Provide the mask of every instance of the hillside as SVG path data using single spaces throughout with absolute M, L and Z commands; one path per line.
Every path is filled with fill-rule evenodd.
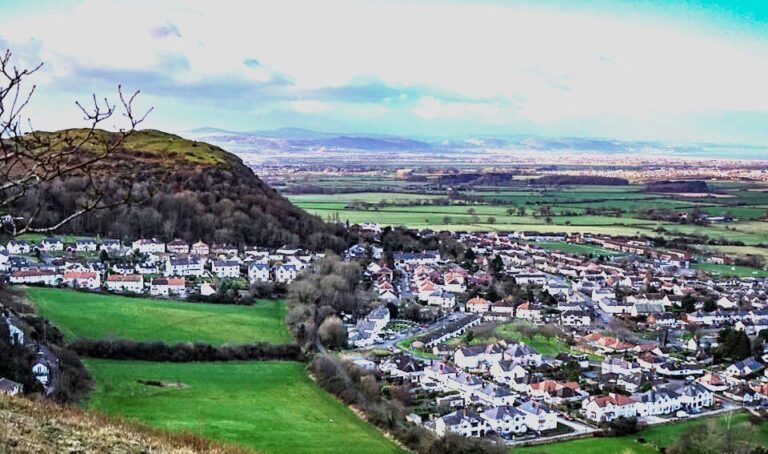
M 157 430 L 151 429 L 76 409 L 58 406 L 54 404 L 7 397 L 0 394 L 0 443 L 0 452 L 95 452 L 128 453 L 150 452 L 163 453 L 226 453 L 247 452 L 243 449 L 216 444 L 191 435 L 169 435 Z
M 343 231 L 297 208 L 264 183 L 236 156 L 214 145 L 188 140 L 175 135 L 153 130 L 142 130 L 132 135 L 120 149 L 98 163 L 97 176 L 112 188 L 105 201 L 118 200 L 131 183 L 135 194 L 156 192 L 152 198 L 139 206 L 126 206 L 90 213 L 65 226 L 59 233 L 90 234 L 127 239 L 142 237 L 156 237 L 166 240 L 180 238 L 190 241 L 220 242 L 269 246 L 300 245 L 316 249 L 343 248 Z M 64 182 L 54 182 L 24 198 L 18 205 L 25 213 L 32 213 L 40 199 L 45 202 L 37 225 L 45 225 L 75 210 L 84 185 L 84 179 L 71 178 Z M 84 134 L 83 130 L 66 130 L 44 134 L 55 137 Z M 98 139 L 111 140 L 115 134 L 98 130 Z M 86 145 L 85 151 L 99 149 Z

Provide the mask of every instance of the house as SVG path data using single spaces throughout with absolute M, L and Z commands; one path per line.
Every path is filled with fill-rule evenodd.
M 496 433 L 505 435 L 510 434 L 522 434 L 527 431 L 526 418 L 526 414 L 522 412 L 510 405 L 503 405 L 486 409 L 480 416 L 486 420 L 490 428 Z
M 695 381 L 687 381 L 684 385 L 675 390 L 680 396 L 681 407 L 688 412 L 699 413 L 702 409 L 714 406 L 714 392 L 703 384 Z
M 97 252 L 98 248 L 96 241 L 92 239 L 79 239 L 75 241 L 74 248 L 75 252 Z
M 144 292 L 144 280 L 141 274 L 114 274 L 108 276 L 106 284 L 108 290 L 112 292 L 121 293 L 134 293 L 138 294 Z
M 217 277 L 222 278 L 236 278 L 240 277 L 240 264 L 236 261 L 226 260 L 221 261 L 214 261 L 212 265 L 212 271 Z
M 433 292 L 429 295 L 427 300 L 427 304 L 430 305 L 438 306 L 445 309 L 451 309 L 455 307 L 456 303 L 456 297 L 453 293 L 440 289 Z
M 58 284 L 62 277 L 63 276 L 51 270 L 31 269 L 33 270 L 22 270 L 13 272 L 10 277 L 9 280 L 11 284 L 41 284 L 49 286 L 54 286 Z
M 589 312 L 582 310 L 568 310 L 560 314 L 560 323 L 564 326 L 571 326 L 575 327 L 586 326 L 590 325 L 592 320 Z
M 530 303 L 523 303 L 515 308 L 515 317 L 521 319 L 527 320 L 536 323 L 540 323 L 543 318 L 543 311 L 541 307 Z
M 720 392 L 725 391 L 728 387 L 727 381 L 719 375 L 715 373 L 711 372 L 707 372 L 702 376 L 697 379 L 697 383 L 701 384 L 703 386 L 707 389 L 712 392 Z
M 94 290 L 101 287 L 101 275 L 98 273 L 90 271 L 66 271 L 63 276 L 63 282 L 67 285 L 74 288 L 81 288 Z
M 161 296 L 184 295 L 186 292 L 186 282 L 184 278 L 158 278 L 152 279 L 150 286 L 150 294 L 154 296 Z
M 766 367 L 763 364 L 751 357 L 749 357 L 726 368 L 725 373 L 732 377 L 745 378 L 758 373 Z
M 284 264 L 275 267 L 275 281 L 283 283 L 290 283 L 296 279 L 298 273 L 296 268 L 294 265 Z
M 166 246 L 167 252 L 174 254 L 188 254 L 190 250 L 189 244 L 182 240 L 178 239 L 174 239 L 173 241 L 169 242 Z
M 255 262 L 251 264 L 248 268 L 248 275 L 250 283 L 265 282 L 269 282 L 271 279 L 270 274 L 270 270 L 269 265 L 262 263 Z
M 632 399 L 637 402 L 637 414 L 642 417 L 668 414 L 678 411 L 682 406 L 681 397 L 679 393 L 665 387 L 658 387 L 643 393 L 637 393 L 632 395 Z
M 473 313 L 487 313 L 490 309 L 491 303 L 487 300 L 478 296 L 467 301 L 466 304 L 466 312 Z
M 766 398 L 766 397 L 757 391 L 752 389 L 748 385 L 740 384 L 723 392 L 723 395 L 741 404 L 749 405 L 757 403 Z
M 0 378 L 0 394 L 4 394 L 8 396 L 15 396 L 19 394 L 23 391 L 22 385 L 16 382 L 6 378 Z
M 33 363 L 32 372 L 36 379 L 44 386 L 48 386 L 51 380 L 51 367 L 49 362 L 45 354 L 42 351 L 38 353 L 38 357 Z
M 539 433 L 557 428 L 557 413 L 546 404 L 530 400 L 517 407 L 518 411 L 522 412 L 525 416 L 525 423 L 528 429 Z
M 652 313 L 648 315 L 647 320 L 648 324 L 653 327 L 660 328 L 674 328 L 679 326 L 680 322 L 676 316 L 672 313 L 666 312 L 661 313 Z
M 47 237 L 40 241 L 40 251 L 52 252 L 63 251 L 64 249 L 64 244 L 62 239 L 57 237 Z
M 498 383 L 510 384 L 512 382 L 527 376 L 529 372 L 520 364 L 506 360 L 501 360 L 491 364 L 489 371 L 494 380 Z
M 122 248 L 122 244 L 121 240 L 117 239 L 102 239 L 99 248 L 100 251 L 105 251 L 110 254 L 119 253 Z
M 191 253 L 195 255 L 201 256 L 205 256 L 209 255 L 210 251 L 209 245 L 201 241 L 197 241 L 199 242 L 194 243 L 191 248 Z
M 7 253 L 16 255 L 20 254 L 29 254 L 31 251 L 31 246 L 29 242 L 25 240 L 12 240 L 7 243 Z
M 458 348 L 454 354 L 454 363 L 459 367 L 463 369 L 477 369 L 481 368 L 485 369 L 487 366 L 501 361 L 504 353 L 504 347 L 499 344 L 490 344 L 488 345 L 470 346 Z
M 599 301 L 599 307 L 604 311 L 609 314 L 614 315 L 618 315 L 629 314 L 634 306 L 634 304 L 626 301 L 620 301 L 613 298 L 604 298 Z
M 527 392 L 532 398 L 543 401 L 549 404 L 555 405 L 559 405 L 566 402 L 575 401 L 579 401 L 585 398 L 588 394 L 581 390 L 578 382 L 566 382 L 562 383 L 554 380 L 545 380 L 528 384 Z
M 165 244 L 162 242 L 154 238 L 150 239 L 138 239 L 132 243 L 132 250 L 138 250 L 139 253 L 145 254 L 164 253 L 165 251 Z
M 582 414 L 587 418 L 597 423 L 610 422 L 619 417 L 631 418 L 637 416 L 637 403 L 629 397 L 613 393 L 606 396 L 590 396 L 582 402 Z
M 9 335 L 10 345 L 24 345 L 25 341 L 25 335 L 24 331 L 20 327 L 18 321 L 16 321 L 13 315 L 8 314 L 4 317 L 5 323 L 8 329 Z
M 469 393 L 468 400 L 469 403 L 477 402 L 486 405 L 495 406 L 510 405 L 514 404 L 517 395 L 510 390 L 506 385 L 499 385 L 492 383 L 486 383 L 481 387 Z
M 409 355 L 395 355 L 384 361 L 379 367 L 381 371 L 389 374 L 394 377 L 404 378 L 410 381 L 418 381 L 419 377 L 424 373 L 424 365 Z
M 165 276 L 202 276 L 204 273 L 203 261 L 194 256 L 184 258 L 175 258 L 171 257 L 166 260 L 166 266 L 164 272 Z
M 466 437 L 482 437 L 492 430 L 487 420 L 483 418 L 476 413 L 466 409 L 450 413 L 435 420 L 435 432 L 440 436 L 445 436 L 449 431 Z
M 599 303 L 607 299 L 611 299 L 616 300 L 616 295 L 614 290 L 606 287 L 607 288 L 597 288 L 592 291 L 591 298 L 593 301 L 597 301 Z
M 601 374 L 608 374 L 629 375 L 641 372 L 641 367 L 638 363 L 627 361 L 621 358 L 613 357 L 609 357 L 604 359 L 601 365 Z
M 536 351 L 536 350 L 522 342 L 518 343 L 512 343 L 505 349 L 503 358 L 513 363 L 525 366 L 530 366 L 537 367 L 541 365 L 542 361 L 542 355 Z

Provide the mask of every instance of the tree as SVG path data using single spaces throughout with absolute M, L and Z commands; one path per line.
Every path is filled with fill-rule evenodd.
M 609 425 L 612 432 L 617 436 L 622 436 L 627 435 L 634 434 L 638 432 L 638 422 L 636 418 L 618 417 L 612 421 Z
M 496 218 L 492 216 L 491 216 L 487 218 L 487 223 L 490 224 L 495 224 L 496 222 Z
M 443 224 L 451 224 L 452 222 L 452 217 L 450 216 L 444 216 L 443 219 Z
M 681 304 L 683 311 L 687 313 L 691 313 L 695 311 L 695 298 L 690 294 L 685 294 L 681 300 Z
M 522 207 L 519 207 L 517 211 L 519 217 L 520 216 L 526 216 L 526 208 L 521 206 Z
M 142 113 L 134 112 L 134 102 L 139 92 L 128 95 L 123 94 L 122 87 L 118 85 L 118 103 L 112 103 L 107 99 L 99 100 L 94 93 L 90 105 L 76 104 L 87 123 L 87 128 L 60 133 L 46 133 L 33 130 L 32 121 L 24 118 L 24 110 L 30 102 L 36 87 L 26 88 L 26 81 L 42 67 L 42 63 L 32 68 L 20 69 L 13 65 L 11 51 L 7 50 L 0 57 L 0 224 L 4 233 L 14 236 L 30 232 L 46 233 L 54 231 L 89 212 L 108 209 L 127 204 L 136 204 L 147 199 L 152 195 L 135 190 L 137 183 L 129 172 L 123 177 L 112 176 L 107 178 L 97 172 L 98 164 L 118 151 L 152 110 L 151 108 Z M 39 216 L 43 210 L 43 202 L 40 191 L 53 185 L 64 185 L 69 183 L 78 184 L 76 208 L 55 219 L 40 220 Z M 124 127 L 114 134 L 106 134 L 99 129 L 107 120 L 120 115 L 125 121 Z M 127 190 L 116 201 L 106 195 L 114 195 L 116 183 Z
M 476 211 L 474 208 L 469 208 L 467 211 L 468 214 L 473 215 L 477 212 Z
M 335 316 L 330 316 L 324 320 L 320 326 L 318 333 L 323 344 L 330 348 L 342 348 L 346 346 L 347 340 L 347 332 L 341 319 Z

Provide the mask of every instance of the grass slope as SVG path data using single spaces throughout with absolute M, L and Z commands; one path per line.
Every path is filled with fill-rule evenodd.
M 205 304 L 93 294 L 66 290 L 46 288 L 29 288 L 28 292 L 29 298 L 41 314 L 61 329 L 68 341 L 83 337 L 98 338 L 120 338 L 171 343 L 191 341 L 202 341 L 217 345 L 228 343 L 235 344 L 263 341 L 275 343 L 289 342 L 291 338 L 283 322 L 285 311 L 284 301 L 262 300 L 251 306 Z
M 86 364 L 96 379 L 97 385 L 89 403 L 90 407 L 107 413 L 141 421 L 153 426 L 174 431 L 188 431 L 218 440 L 238 443 L 267 453 L 376 453 L 399 452 L 398 448 L 374 428 L 359 418 L 314 383 L 307 375 L 304 364 L 292 362 L 191 363 L 180 364 L 87 360 Z M 141 385 L 137 380 L 156 380 L 166 383 L 181 383 L 181 386 L 156 387 Z

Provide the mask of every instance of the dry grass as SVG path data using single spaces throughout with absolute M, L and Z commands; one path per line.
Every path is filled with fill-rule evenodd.
M 142 453 L 146 452 L 161 453 L 200 453 L 231 454 L 252 452 L 239 447 L 213 443 L 200 437 L 186 433 L 171 434 L 132 423 L 75 408 L 59 406 L 49 402 L 33 401 L 16 397 L 0 396 L 0 452 L 22 453 L 31 452 L 77 452 Z

